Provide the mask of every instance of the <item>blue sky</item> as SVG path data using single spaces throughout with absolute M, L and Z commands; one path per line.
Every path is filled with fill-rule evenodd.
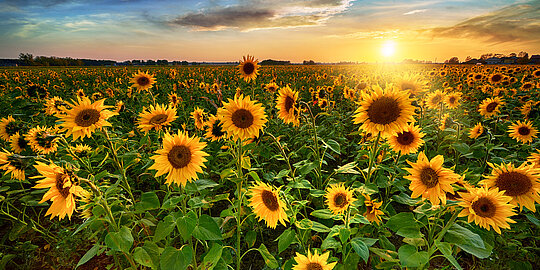
M 381 45 L 391 40 L 396 44 L 395 61 L 405 58 L 424 59 L 475 56 L 485 52 L 509 53 L 523 50 L 539 54 L 540 42 L 540 1 L 364 1 L 336 0 L 214 1 L 126 0 L 122 1 L 102 0 L 91 1 L 73 0 L 2 0 L 0 4 L 1 58 L 16 58 L 21 51 L 38 55 L 53 55 L 62 57 L 112 59 L 116 60 L 139 59 L 159 59 L 201 61 L 225 61 L 236 60 L 248 53 L 260 58 L 286 59 L 296 62 L 306 59 L 321 61 L 379 61 Z

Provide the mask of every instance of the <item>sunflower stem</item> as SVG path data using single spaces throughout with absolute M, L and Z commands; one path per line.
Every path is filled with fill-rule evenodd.
M 133 205 L 135 202 L 135 200 L 130 186 L 126 175 L 126 171 L 124 167 L 122 162 L 119 160 L 117 151 L 112 142 L 107 131 L 107 129 L 103 128 L 103 132 L 106 138 L 110 148 L 111 154 L 113 155 L 113 159 L 116 165 L 122 174 L 122 179 L 124 182 L 124 188 L 128 193 Z
M 315 118 L 309 105 L 305 102 L 301 101 L 301 104 L 304 104 L 307 108 L 311 117 L 311 123 L 314 139 L 315 147 L 314 151 L 317 159 L 317 174 L 318 180 L 317 185 L 317 189 L 321 189 L 322 187 L 322 167 L 321 169 L 322 160 L 321 155 L 319 151 L 320 150 L 318 140 L 317 130 L 315 120 Z
M 377 154 L 378 147 L 381 134 L 379 131 L 376 139 L 373 145 L 373 148 L 370 156 L 368 168 L 368 172 L 367 177 L 365 183 L 368 184 L 370 183 L 373 168 L 375 159 Z
M 193 270 L 197 270 L 197 263 L 196 250 L 196 246 L 193 245 L 193 240 L 191 236 L 190 236 L 188 241 L 190 246 L 193 250 L 194 251 L 193 253 L 192 264 Z M 185 189 L 181 189 L 181 193 L 185 196 L 184 197 L 182 200 L 182 211 L 184 216 L 186 216 L 187 212 L 187 201 L 188 196 L 185 191 Z
M 240 245 L 241 233 L 241 218 L 242 196 L 242 190 L 243 174 L 242 167 L 243 151 L 242 146 L 243 142 L 240 138 L 237 141 L 237 169 L 238 179 L 236 184 L 237 186 L 237 194 L 238 198 L 237 211 L 237 239 L 236 248 L 237 264 L 236 266 L 237 270 L 240 270 L 241 260 L 241 249 Z

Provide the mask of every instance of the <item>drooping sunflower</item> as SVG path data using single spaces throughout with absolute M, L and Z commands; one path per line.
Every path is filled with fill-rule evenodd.
M 52 153 L 57 151 L 57 142 L 59 138 L 56 133 L 58 131 L 54 128 L 37 126 L 29 130 L 25 138 L 28 143 L 33 151 L 40 154 L 47 154 Z
M 414 163 L 407 161 L 413 168 L 405 168 L 411 174 L 404 178 L 411 180 L 411 183 L 409 187 L 412 192 L 411 198 L 416 198 L 422 195 L 422 200 L 429 199 L 432 205 L 446 204 L 446 192 L 453 194 L 455 193 L 451 185 L 459 180 L 459 175 L 455 174 L 452 170 L 442 167 L 444 160 L 443 155 L 438 155 L 430 161 L 422 151 L 418 156 L 418 161 Z
M 500 97 L 497 97 L 493 98 L 488 98 L 483 101 L 480 105 L 478 110 L 482 116 L 486 118 L 490 118 L 500 113 L 500 109 L 505 103 Z
M 509 136 L 519 142 L 526 143 L 531 143 L 535 137 L 536 139 L 538 131 L 532 124 L 529 120 L 521 122 L 519 119 L 518 121 L 510 126 L 508 132 L 510 133 Z
M 309 249 L 307 256 L 301 254 L 297 252 L 294 258 L 297 264 L 291 269 L 296 270 L 331 270 L 336 266 L 337 262 L 328 263 L 327 261 L 330 255 L 330 251 L 320 255 L 318 253 L 316 249 L 312 255 Z
M 193 118 L 194 119 L 196 128 L 201 130 L 204 128 L 205 124 L 204 118 L 206 113 L 205 113 L 203 109 L 201 109 L 198 107 L 196 107 L 194 111 L 191 114 L 191 118 Z
M 167 126 L 176 119 L 179 117 L 176 114 L 176 109 L 170 105 L 161 105 L 159 104 L 155 106 L 151 105 L 149 109 L 144 109 L 139 115 L 138 123 L 138 128 L 147 133 L 152 129 L 157 130 L 161 130 L 165 126 Z
M 414 121 L 414 106 L 412 105 L 407 92 L 403 92 L 397 91 L 393 86 L 387 86 L 384 91 L 379 85 L 374 85 L 371 94 L 362 93 L 363 97 L 359 108 L 355 111 L 354 118 L 354 124 L 362 124 L 360 128 L 366 132 L 374 134 L 380 132 L 383 137 L 402 130 L 406 127 L 408 122 Z
M 448 107 L 452 109 L 454 109 L 458 107 L 459 105 L 459 101 L 461 97 L 462 93 L 460 92 L 452 92 L 454 93 L 447 94 L 445 97 L 445 102 Z
M 490 187 L 496 187 L 506 195 L 512 198 L 511 203 L 519 205 L 520 209 L 524 206 L 535 213 L 535 202 L 540 204 L 540 169 L 536 168 L 532 165 L 525 163 L 522 164 L 518 167 L 514 167 L 513 163 L 497 165 L 488 163 L 493 169 L 490 175 L 484 180 L 479 183 Z
M 513 199 L 507 196 L 497 188 L 488 189 L 487 187 L 481 187 L 479 188 L 468 189 L 468 192 L 458 192 L 462 199 L 458 204 L 464 208 L 458 215 L 460 217 L 468 217 L 468 221 L 469 223 L 473 222 L 481 227 L 486 229 L 489 231 L 491 226 L 497 233 L 501 234 L 500 228 L 510 228 L 509 223 L 516 223 L 510 217 L 516 214 L 513 209 L 515 206 L 509 203 Z
M 16 133 L 16 134 L 12 136 L 10 140 L 10 144 L 12 151 L 16 153 L 20 153 L 26 149 L 27 149 L 28 145 L 28 141 L 24 138 L 24 136 L 19 134 L 19 132 Z
M 382 207 L 382 202 L 376 202 L 376 200 L 375 199 L 371 199 L 369 195 L 367 194 L 363 194 L 364 198 L 365 198 L 364 203 L 364 204 L 366 208 L 366 212 L 364 212 L 363 216 L 371 222 L 376 222 L 374 223 L 379 224 L 381 221 L 381 216 L 384 215 L 384 212 L 380 210 L 381 205 Z
M 259 72 L 258 69 L 259 68 L 258 64 L 258 60 L 255 60 L 253 56 L 248 55 L 248 57 L 244 56 L 243 59 L 238 66 L 240 75 L 246 82 L 250 82 L 251 80 L 255 80 Z
M 298 91 L 294 91 L 288 86 L 279 89 L 279 94 L 276 100 L 276 109 L 278 110 L 278 114 L 279 118 L 283 120 L 287 124 L 292 123 L 294 127 L 299 125 L 299 120 L 298 97 Z
M 265 87 L 268 92 L 272 93 L 276 92 L 276 91 L 279 87 L 275 82 L 271 82 L 271 83 L 266 84 Z
M 439 127 L 440 130 L 444 130 L 449 127 L 454 123 L 453 119 L 451 118 L 449 114 L 444 114 L 441 120 Z
M 224 137 L 226 134 L 223 130 L 222 124 L 220 120 L 217 116 L 211 116 L 208 121 L 206 129 L 207 129 L 205 136 L 212 141 L 216 141 Z
M 426 100 L 426 106 L 431 109 L 438 109 L 439 105 L 444 99 L 444 95 L 441 90 L 436 90 L 436 91 L 427 95 Z
M 531 166 L 532 164 L 534 168 L 540 168 L 540 151 L 539 149 L 537 153 L 531 153 L 529 157 L 528 156 L 527 161 L 531 163 Z
M 0 138 L 5 139 L 3 140 L 9 141 L 11 137 L 11 136 L 15 135 L 18 131 L 20 131 L 22 127 L 21 124 L 10 115 L 6 118 L 2 118 L 0 121 Z
M 248 194 L 252 197 L 249 200 L 249 206 L 252 207 L 254 212 L 260 221 L 264 219 L 268 227 L 275 229 L 279 221 L 283 226 L 286 226 L 285 221 L 289 221 L 285 211 L 287 210 L 286 204 L 280 199 L 279 194 L 279 188 L 275 189 L 268 185 L 262 182 L 258 182 L 250 189 Z
M 136 87 L 138 91 L 150 89 L 156 81 L 156 80 L 153 75 L 151 75 L 145 72 L 137 71 L 139 72 L 132 75 L 134 76 L 130 79 L 130 83 L 132 83 L 132 87 Z
M 481 123 L 477 123 L 474 127 L 470 129 L 469 134 L 470 134 L 469 137 L 470 138 L 476 139 L 477 138 L 484 132 L 484 128 Z
M 223 128 L 233 139 L 240 139 L 242 140 L 259 136 L 259 134 L 267 121 L 267 117 L 265 113 L 264 108 L 260 103 L 257 103 L 248 96 L 239 95 L 238 97 L 235 96 L 234 100 L 229 99 L 228 102 L 224 102 L 223 107 L 218 109 L 218 116 L 222 122 Z
M 111 126 L 107 119 L 112 116 L 117 115 L 117 113 L 107 110 L 110 106 L 104 105 L 105 99 L 100 100 L 92 103 L 87 97 L 78 97 L 76 101 L 67 104 L 72 108 L 70 109 L 63 109 L 64 114 L 57 114 L 56 117 L 60 118 L 61 123 L 60 126 L 63 127 L 62 131 L 66 131 L 66 137 L 73 135 L 73 140 L 77 140 L 78 138 L 91 137 L 92 133 L 97 129 L 101 130 L 105 126 Z
M 343 183 L 338 184 L 334 184 L 327 187 L 326 192 L 326 196 L 325 194 L 326 201 L 325 201 L 329 208 L 335 215 L 339 215 L 344 213 L 352 203 L 357 200 L 353 196 L 353 191 L 345 187 Z
M 75 196 L 80 196 L 85 192 L 83 188 L 78 185 L 78 177 L 71 171 L 58 166 L 53 163 L 47 164 L 37 161 L 37 165 L 33 165 L 41 175 L 32 178 L 44 178 L 37 181 L 37 184 L 32 188 L 49 188 L 39 203 L 42 203 L 48 200 L 52 200 L 52 203 L 45 215 L 51 215 L 50 220 L 57 216 L 61 220 L 67 215 L 70 220 L 76 206 Z
M 60 113 L 62 113 L 65 108 L 67 105 L 62 98 L 56 96 L 49 99 L 47 99 L 45 106 L 46 106 L 45 113 L 49 115 L 54 115 Z
M 7 175 L 9 172 L 11 179 L 16 179 L 21 181 L 25 180 L 25 174 L 26 162 L 19 156 L 9 152 L 5 151 L 6 152 L 0 152 L 0 169 L 5 170 Z
M 199 137 L 189 137 L 186 133 L 178 131 L 178 134 L 173 134 L 165 133 L 163 140 L 163 148 L 156 151 L 156 155 L 149 157 L 155 161 L 149 169 L 157 170 L 155 177 L 167 174 L 166 180 L 166 184 L 176 183 L 177 185 L 185 186 L 187 182 L 198 178 L 197 173 L 203 173 L 202 169 L 205 165 L 207 153 L 201 150 L 206 146 L 206 142 L 200 142 Z
M 424 144 L 424 140 L 422 139 L 425 135 L 418 126 L 412 124 L 408 124 L 402 131 L 394 133 L 387 137 L 388 142 L 391 148 L 395 152 L 401 152 L 402 155 L 406 155 L 412 153 L 416 153 L 420 147 Z

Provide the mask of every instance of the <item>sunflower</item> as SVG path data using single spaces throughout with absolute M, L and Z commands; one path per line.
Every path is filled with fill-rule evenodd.
M 452 92 L 454 93 L 447 94 L 445 97 L 445 102 L 448 107 L 452 109 L 454 109 L 458 107 L 459 105 L 459 101 L 461 97 L 462 93 L 460 92 Z
M 460 217 L 468 217 L 468 222 L 470 223 L 474 221 L 474 223 L 488 230 L 492 227 L 497 233 L 501 234 L 500 228 L 510 228 L 509 223 L 516 223 L 509 217 L 515 215 L 512 204 L 508 203 L 513 199 L 504 194 L 504 191 L 501 191 L 497 188 L 488 189 L 487 187 L 481 187 L 470 189 L 466 193 L 458 192 L 462 198 L 462 201 L 457 204 L 465 208 L 457 215 Z
M 488 98 L 483 101 L 480 105 L 478 110 L 482 116 L 483 115 L 486 118 L 490 118 L 499 113 L 500 113 L 500 109 L 505 103 L 500 97 L 497 97 L 493 98 Z
M 454 122 L 450 116 L 449 114 L 444 114 L 441 120 L 439 127 L 440 130 L 444 130 L 453 124 Z
M 202 168 L 206 167 L 203 163 L 207 161 L 205 157 L 209 155 L 201 150 L 206 146 L 206 142 L 200 142 L 199 137 L 189 137 L 187 133 L 181 132 L 179 130 L 178 134 L 173 134 L 165 133 L 163 141 L 163 148 L 156 151 L 156 155 L 149 157 L 155 161 L 155 162 L 149 169 L 157 170 L 155 177 L 163 175 L 167 173 L 167 178 L 165 183 L 169 185 L 174 182 L 178 185 L 185 186 L 187 182 L 198 178 L 197 173 L 203 173 Z
M 503 80 L 504 76 L 500 73 L 494 73 L 496 74 L 492 74 L 489 78 L 490 79 L 488 79 L 491 84 L 497 84 L 501 82 Z
M 81 97 L 81 98 L 86 96 L 83 89 L 80 89 L 76 91 L 76 95 L 77 97 Z
M 283 120 L 287 124 L 292 123 L 294 127 L 299 125 L 299 120 L 298 97 L 298 92 L 293 90 L 288 86 L 280 89 L 279 94 L 276 100 L 276 109 L 278 110 L 278 114 L 279 118 Z
M 406 155 L 412 153 L 416 153 L 420 146 L 424 145 L 424 140 L 421 138 L 425 136 L 419 127 L 412 125 L 414 124 L 408 124 L 402 131 L 394 133 L 387 137 L 388 142 L 391 148 L 395 152 L 401 152 L 401 154 Z
M 470 129 L 469 134 L 469 138 L 473 138 L 475 139 L 479 137 L 484 131 L 484 128 L 481 123 L 477 123 L 474 127 Z
M 261 104 L 251 100 L 249 96 L 244 97 L 242 94 L 236 97 L 233 100 L 229 99 L 228 102 L 224 102 L 223 107 L 218 109 L 218 116 L 221 120 L 223 125 L 223 129 L 231 136 L 235 139 L 240 139 L 242 140 L 258 136 L 267 121 L 263 106 Z
M 182 99 L 178 97 L 179 96 L 175 93 L 169 93 L 168 96 L 169 102 L 172 107 L 176 107 L 181 101 Z
M 10 142 L 11 149 L 16 153 L 20 153 L 28 147 L 28 143 L 24 136 L 20 135 L 18 131 L 16 134 L 11 137 Z
M 343 214 L 348 208 L 356 200 L 353 196 L 353 191 L 348 189 L 349 188 L 344 187 L 343 183 L 338 184 L 334 184 L 329 186 L 326 190 L 326 203 L 331 211 L 336 215 Z
M 45 215 L 51 215 L 50 220 L 56 216 L 61 220 L 67 215 L 70 220 L 76 207 L 75 202 L 75 196 L 80 196 L 85 192 L 83 188 L 77 185 L 78 179 L 76 175 L 71 171 L 58 166 L 52 163 L 48 165 L 44 163 L 37 161 L 37 165 L 33 165 L 41 175 L 32 178 L 44 178 L 37 181 L 37 184 L 33 187 L 39 189 L 46 188 L 50 188 L 45 194 L 39 204 L 49 200 L 53 201 Z
M 26 162 L 19 156 L 9 152 L 5 151 L 6 152 L 0 152 L 0 169 L 6 170 L 6 174 L 11 173 L 11 179 L 16 179 L 21 181 L 25 180 L 25 172 Z
M 366 212 L 362 215 L 371 222 L 376 222 L 374 223 L 379 224 L 381 221 L 381 216 L 384 215 L 384 212 L 380 210 L 381 205 L 382 207 L 382 202 L 376 202 L 376 200 L 375 199 L 371 199 L 369 195 L 367 194 L 363 194 L 364 198 L 365 198 L 364 203 L 366 207 Z
M 85 156 L 89 155 L 92 150 L 93 149 L 89 146 L 84 144 L 78 144 L 74 147 L 72 147 L 72 149 L 75 153 L 80 155 Z
M 122 100 L 118 100 L 115 105 L 114 110 L 115 113 L 118 113 L 124 110 L 124 105 L 125 105 L 123 101 Z
M 523 91 L 528 91 L 532 89 L 533 87 L 534 89 L 535 84 L 531 82 L 524 82 L 521 87 L 520 89 Z
M 22 129 L 21 123 L 16 120 L 15 120 L 11 115 L 6 118 L 2 118 L 0 121 L 0 138 L 5 139 L 3 140 L 9 141 L 12 136 Z
M 208 121 L 206 127 L 207 125 L 206 137 L 212 141 L 216 141 L 224 137 L 226 134 L 223 130 L 222 124 L 220 120 L 217 116 L 211 116 Z
M 49 115 L 54 115 L 60 113 L 62 113 L 65 108 L 67 105 L 62 98 L 56 96 L 49 99 L 47 99 L 45 106 L 46 106 L 45 113 Z
M 531 143 L 535 137 L 536 139 L 537 137 L 537 133 L 538 133 L 537 129 L 533 127 L 531 122 L 529 120 L 521 122 L 519 119 L 518 121 L 510 126 L 508 131 L 510 134 L 508 135 L 519 142 L 526 143 Z
M 446 204 L 446 192 L 453 194 L 455 193 L 451 184 L 455 183 L 459 179 L 459 175 L 455 174 L 452 170 L 442 167 L 444 160 L 443 156 L 439 155 L 429 161 L 424 152 L 421 152 L 416 163 L 414 163 L 407 161 L 413 168 L 405 168 L 411 174 L 404 178 L 411 180 L 410 188 L 412 192 L 411 198 L 416 198 L 422 195 L 422 200 L 429 199 L 432 205 Z
M 272 82 L 265 85 L 266 92 L 267 91 L 271 93 L 277 92 L 276 91 L 279 87 L 276 83 Z
M 206 114 L 203 109 L 201 109 L 198 107 L 196 107 L 194 111 L 191 114 L 191 118 L 193 118 L 195 122 L 195 125 L 197 129 L 203 129 L 205 125 L 205 120 L 204 122 L 205 114 Z
M 412 97 L 418 96 L 425 92 L 428 88 L 428 83 L 427 81 L 422 79 L 420 74 L 406 74 L 398 80 L 396 84 L 399 89 L 399 90 L 408 92 L 409 96 Z
M 532 75 L 536 78 L 540 78 L 540 69 L 536 69 L 536 70 L 532 72 Z
M 134 84 L 130 87 L 136 87 L 138 91 L 150 89 L 152 86 L 156 81 L 156 80 L 153 75 L 149 75 L 148 73 L 144 72 L 138 71 L 139 72 L 132 75 L 134 76 L 130 79 L 130 83 Z
M 99 100 L 92 103 L 87 97 L 78 97 L 77 102 L 67 103 L 72 109 L 63 109 L 64 114 L 59 114 L 55 115 L 63 122 L 59 125 L 63 127 L 62 131 L 66 131 L 66 138 L 73 134 L 73 140 L 77 140 L 78 138 L 91 137 L 92 132 L 97 129 L 101 129 L 105 126 L 111 126 L 111 124 L 105 120 L 112 116 L 117 115 L 117 113 L 105 109 L 111 106 L 104 105 L 105 99 Z
M 402 131 L 408 122 L 414 121 L 414 106 L 412 105 L 407 92 L 396 91 L 392 86 L 387 86 L 384 91 L 380 86 L 375 85 L 371 94 L 362 93 L 363 97 L 359 107 L 355 112 L 354 119 L 354 123 L 358 124 L 362 123 L 361 129 L 369 133 L 376 134 L 380 132 L 382 136 L 389 135 L 393 133 Z
M 426 104 L 428 108 L 432 109 L 436 109 L 438 108 L 440 103 L 443 101 L 444 97 L 444 95 L 441 90 L 437 90 L 434 92 L 429 94 L 426 98 Z
M 167 126 L 176 119 L 179 117 L 176 114 L 176 109 L 169 104 L 167 106 L 159 104 L 155 106 L 151 105 L 150 106 L 149 110 L 145 109 L 139 114 L 138 124 L 138 128 L 146 133 L 153 129 L 156 130 L 161 130 L 165 126 Z
M 34 152 L 41 154 L 48 154 L 57 151 L 57 145 L 58 137 L 56 133 L 58 131 L 54 128 L 36 126 L 28 131 L 27 135 L 24 137 Z
M 518 167 L 514 167 L 513 163 L 497 165 L 488 163 L 493 169 L 490 175 L 484 180 L 479 183 L 490 187 L 496 187 L 506 195 L 512 198 L 511 203 L 520 205 L 520 210 L 524 206 L 535 213 L 535 202 L 540 204 L 540 169 L 536 168 L 532 165 L 525 163 Z
M 294 258 L 297 264 L 291 270 L 332 270 L 338 262 L 326 263 L 330 255 L 330 251 L 323 254 L 319 255 L 315 249 L 313 256 L 309 249 L 307 256 L 302 255 L 297 252 Z
M 258 60 L 254 60 L 254 56 L 244 56 L 243 59 L 238 66 L 241 77 L 247 82 L 250 82 L 251 80 L 255 80 L 258 74 Z
M 259 219 L 259 221 L 264 219 L 268 227 L 275 229 L 279 221 L 285 227 L 285 221 L 289 221 L 285 211 L 287 210 L 285 203 L 280 199 L 279 194 L 279 187 L 277 190 L 266 184 L 262 182 L 257 181 L 255 185 L 249 189 L 249 194 L 251 197 L 249 200 L 249 206 L 252 207 L 254 212 Z
M 540 168 L 540 150 L 537 151 L 539 152 L 530 154 L 530 155 L 527 159 L 527 161 L 531 163 L 531 166 L 532 164 L 534 168 Z

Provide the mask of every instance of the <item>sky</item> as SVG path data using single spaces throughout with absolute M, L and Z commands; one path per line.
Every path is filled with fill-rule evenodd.
M 20 53 L 50 56 L 114 60 L 153 59 L 200 61 L 238 61 L 245 55 L 254 55 L 258 60 L 271 59 L 298 62 L 311 59 L 320 62 L 356 61 L 367 62 L 401 61 L 405 59 L 440 61 L 456 56 L 463 61 L 467 56 L 478 57 L 484 53 L 507 53 L 525 51 L 531 54 L 540 54 L 540 1 L 482 0 L 439 1 L 435 0 L 411 1 L 311 0 L 307 1 L 289 0 L 176 0 L 0 0 L 0 58 L 17 58 Z

